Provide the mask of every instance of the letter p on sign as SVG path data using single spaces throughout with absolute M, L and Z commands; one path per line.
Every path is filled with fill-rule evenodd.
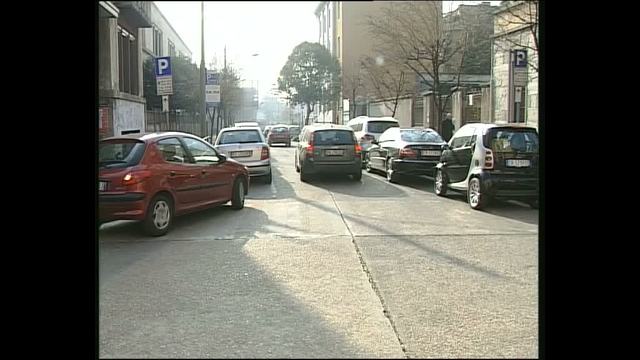
M 171 76 L 171 68 L 170 57 L 159 57 L 155 59 L 156 65 L 156 76 Z

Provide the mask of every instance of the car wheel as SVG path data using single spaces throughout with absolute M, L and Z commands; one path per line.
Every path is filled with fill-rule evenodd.
M 301 167 L 300 172 L 300 180 L 303 182 L 308 182 L 309 180 L 309 176 L 306 174 L 305 173 L 303 169 Z
M 297 154 L 295 160 L 294 158 L 294 163 L 296 172 L 300 173 L 300 171 L 301 171 L 297 161 Z
M 392 183 L 397 183 L 397 180 L 398 176 L 392 168 L 393 160 L 393 158 L 389 158 L 386 162 L 386 176 L 388 181 Z
M 353 174 L 353 180 L 355 181 L 359 181 L 357 182 L 361 181 L 362 177 L 362 172 L 360 171 L 357 173 Z
M 234 183 L 233 187 L 233 191 L 231 203 L 232 208 L 238 210 L 243 208 L 244 206 L 245 197 L 244 182 L 241 177 L 237 177 Z
M 264 179 L 266 184 L 271 184 L 272 182 L 272 174 L 271 169 L 269 173 L 269 174 L 264 177 Z
M 446 175 L 442 170 L 438 169 L 437 168 L 434 183 L 434 191 L 436 195 L 441 196 L 445 196 L 447 192 L 448 181 Z
M 160 236 L 167 233 L 172 223 L 173 211 L 172 201 L 167 195 L 158 195 L 152 199 L 147 210 L 146 216 L 143 222 L 144 232 L 151 236 Z
M 471 208 L 475 210 L 479 210 L 483 208 L 487 205 L 488 199 L 487 195 L 481 192 L 481 183 L 479 178 L 471 178 L 469 182 L 467 193 L 468 202 Z
M 371 173 L 372 169 L 370 162 L 370 159 L 368 153 L 365 157 L 364 166 L 365 170 L 369 173 Z

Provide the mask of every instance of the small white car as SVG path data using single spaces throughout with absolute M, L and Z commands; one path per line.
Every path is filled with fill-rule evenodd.
M 222 129 L 215 140 L 214 146 L 216 150 L 230 158 L 248 167 L 250 177 L 262 177 L 269 185 L 272 181 L 272 175 L 270 159 L 270 150 L 259 127 L 233 127 Z

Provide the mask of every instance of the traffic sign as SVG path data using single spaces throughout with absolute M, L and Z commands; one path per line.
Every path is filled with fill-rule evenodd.
M 527 64 L 527 53 L 525 49 L 518 49 L 513 51 L 514 53 L 514 67 L 517 68 L 526 68 Z
M 171 62 L 170 57 L 158 57 L 154 59 L 155 61 L 155 73 L 156 77 L 170 76 L 172 75 L 171 68 Z
M 219 77 L 219 73 L 215 72 L 211 70 L 207 70 L 206 74 L 205 97 L 207 106 L 217 106 L 220 101 L 220 92 Z

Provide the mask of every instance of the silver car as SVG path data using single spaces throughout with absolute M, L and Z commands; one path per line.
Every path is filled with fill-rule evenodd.
M 222 129 L 216 139 L 214 146 L 218 151 L 226 156 L 247 166 L 251 177 L 263 177 L 266 183 L 270 184 L 272 181 L 272 176 L 270 160 L 270 152 L 269 147 L 264 138 L 259 127 L 232 127 Z

